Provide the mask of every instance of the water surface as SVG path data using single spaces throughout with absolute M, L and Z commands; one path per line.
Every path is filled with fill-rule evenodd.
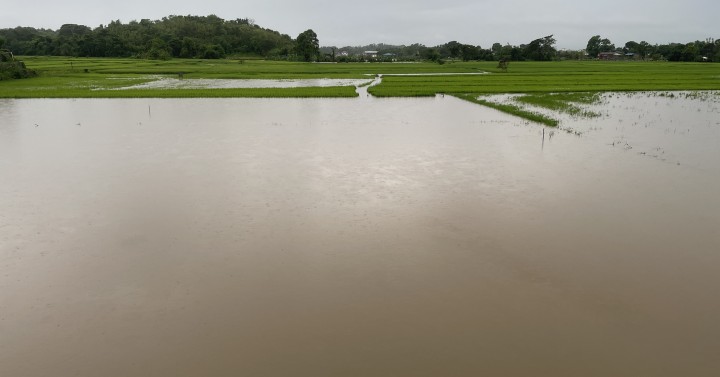
M 161 89 L 165 90 L 180 89 L 221 89 L 244 88 L 288 88 L 311 87 L 354 86 L 362 85 L 372 80 L 365 79 L 331 79 L 327 78 L 311 79 L 181 79 L 166 77 L 158 77 L 156 80 L 124 87 L 117 88 L 112 90 L 147 89 Z
M 641 96 L 612 96 L 604 105 L 606 117 L 565 122 L 563 128 L 582 131 L 581 135 L 543 128 L 448 96 L 428 99 L 367 99 L 0 100 L 0 376 L 710 376 L 720 370 L 720 302 L 717 298 L 720 285 L 720 157 L 717 101 Z

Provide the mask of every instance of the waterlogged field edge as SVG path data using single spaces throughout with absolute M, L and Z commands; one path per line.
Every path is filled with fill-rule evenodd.
M 442 65 L 431 63 L 396 64 L 364 63 L 321 64 L 251 60 L 230 60 L 175 59 L 168 61 L 98 58 L 25 57 L 26 64 L 40 73 L 38 78 L 0 82 L 0 98 L 216 98 L 223 97 L 274 98 L 296 97 L 301 98 L 358 97 L 357 88 L 367 86 L 367 93 L 377 97 L 428 97 L 443 93 L 553 127 L 560 123 L 557 119 L 528 109 L 533 107 L 581 117 L 595 117 L 600 115 L 581 107 L 598 100 L 600 92 L 665 91 L 703 91 L 720 90 L 720 65 L 699 63 L 565 61 L 561 62 L 515 62 L 507 72 L 500 71 L 495 62 L 452 62 Z M 247 88 L 232 84 L 233 80 L 297 81 L 293 88 L 279 87 Z M 520 93 L 508 104 L 480 98 L 482 94 Z M 309 83 L 313 81 L 337 80 L 338 85 L 324 86 Z M 179 82 L 183 85 L 164 87 L 160 81 Z M 204 82 L 206 86 L 191 86 L 193 81 Z M 370 77 L 382 77 L 382 81 L 368 81 Z
M 450 94 L 456 97 L 470 102 L 488 107 L 513 115 L 520 117 L 527 120 L 543 124 L 550 127 L 556 127 L 559 125 L 559 121 L 539 113 L 526 110 L 518 106 L 511 104 L 503 104 L 479 98 L 475 95 L 471 94 Z

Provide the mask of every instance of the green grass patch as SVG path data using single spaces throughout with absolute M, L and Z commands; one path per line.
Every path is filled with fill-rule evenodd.
M 601 114 L 587 110 L 575 105 L 575 103 L 588 104 L 597 103 L 600 98 L 599 93 L 536 93 L 517 97 L 515 100 L 522 103 L 536 106 L 563 113 L 569 114 L 573 116 L 588 117 L 597 117 Z
M 370 79 L 381 73 L 393 74 L 416 73 L 477 72 L 477 67 L 471 63 L 461 63 L 441 66 L 433 63 L 406 63 L 386 64 L 382 63 L 322 64 L 277 61 L 221 59 L 217 60 L 175 59 L 166 61 L 108 58 L 26 57 L 22 57 L 26 64 L 40 73 L 38 78 L 0 82 L 0 98 L 120 98 L 153 97 L 160 98 L 193 97 L 356 97 L 354 86 L 336 87 L 209 89 L 148 89 L 110 90 L 155 80 L 158 76 L 177 77 L 181 72 L 184 79 L 315 79 L 319 78 L 340 79 Z
M 257 88 L 211 89 L 176 89 L 164 90 L 152 89 L 130 90 L 106 90 L 90 91 L 86 89 L 67 89 L 54 91 L 15 93 L 0 92 L 0 98 L 341 98 L 358 97 L 353 87 L 304 87 L 300 88 Z
M 513 62 L 507 73 L 501 73 L 489 63 L 475 63 L 477 68 L 492 73 L 487 75 L 463 76 L 385 77 L 382 84 L 372 87 L 369 92 L 374 95 L 382 97 L 405 96 L 431 96 L 437 93 L 474 93 L 481 94 L 504 93 L 555 93 L 578 92 L 683 90 L 720 90 L 720 64 L 700 63 L 634 62 L 613 62 L 581 61 L 579 62 Z
M 354 88 L 258 89 L 186 89 L 105 91 L 97 89 L 111 89 L 150 81 L 155 74 L 176 77 L 182 72 L 184 78 L 225 79 L 362 79 L 384 74 L 382 83 L 369 88 L 368 93 L 381 97 L 433 96 L 438 93 L 486 94 L 499 93 L 518 93 L 531 94 L 629 91 L 720 90 L 720 64 L 703 63 L 631 62 L 568 61 L 560 62 L 513 62 L 506 73 L 499 71 L 496 62 L 452 62 L 441 65 L 434 63 L 352 63 L 322 64 L 244 59 L 203 60 L 199 59 L 174 59 L 165 61 L 107 58 L 27 57 L 22 57 L 28 68 L 39 72 L 36 78 L 0 82 L 0 98 L 62 97 L 160 97 L 199 96 L 284 97 L 288 96 L 341 97 L 354 96 Z M 574 102 L 560 97 L 531 97 L 522 100 L 535 105 L 572 113 L 578 106 L 570 105 L 564 109 L 557 102 Z M 394 74 L 428 74 L 444 73 L 444 76 L 387 76 Z M 489 72 L 485 75 L 446 75 L 454 73 L 478 73 Z
M 183 72 L 185 78 L 263 79 L 350 78 L 364 78 L 368 75 L 384 74 L 468 72 L 479 72 L 476 63 L 460 63 L 441 65 L 431 63 L 313 63 L 278 61 L 230 59 L 207 60 L 195 59 L 175 59 L 164 61 L 133 59 L 105 58 L 30 57 L 21 57 L 29 68 L 34 69 L 45 75 L 56 75 L 61 74 L 80 75 L 86 72 L 109 75 L 126 74 L 135 74 L 146 75 L 151 74 L 174 75 Z

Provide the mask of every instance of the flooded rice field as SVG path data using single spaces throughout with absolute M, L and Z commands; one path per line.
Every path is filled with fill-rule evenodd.
M 591 119 L 564 119 L 560 129 L 546 128 L 448 96 L 422 99 L 364 99 L 0 100 L 0 376 L 713 376 L 720 368 L 720 251 L 720 95 L 610 94 L 595 109 L 604 115 Z
M 371 79 L 330 79 L 326 78 L 310 79 L 184 79 L 159 76 L 155 80 L 144 83 L 117 88 L 112 90 L 145 89 L 223 89 L 246 88 L 288 88 L 311 87 L 354 86 L 370 83 Z

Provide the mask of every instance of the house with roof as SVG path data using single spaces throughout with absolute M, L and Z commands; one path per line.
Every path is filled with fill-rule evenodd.
M 374 59 L 377 58 L 378 54 L 378 51 L 364 51 L 363 53 L 363 57 L 366 58 L 370 58 Z
M 613 51 L 609 51 L 611 52 L 600 52 L 598 55 L 598 59 L 601 60 L 622 60 L 624 56 L 623 54 Z

